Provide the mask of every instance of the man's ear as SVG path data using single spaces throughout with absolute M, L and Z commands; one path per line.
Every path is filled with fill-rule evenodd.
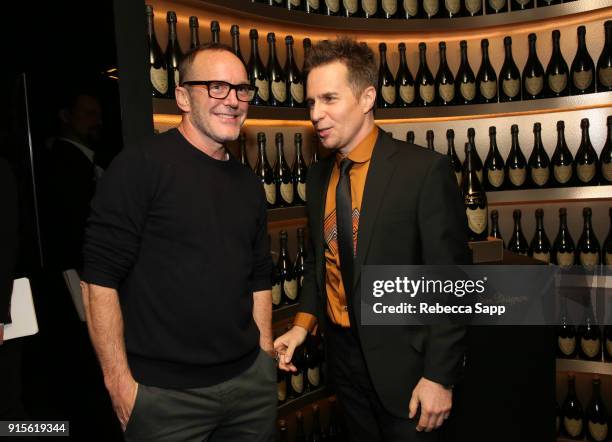
M 374 108 L 376 101 L 376 90 L 373 86 L 369 86 L 362 92 L 360 105 L 361 105 L 364 114 L 370 112 Z
M 186 113 L 190 112 L 191 106 L 190 97 L 185 87 L 176 87 L 175 92 L 175 98 L 177 105 L 182 112 Z

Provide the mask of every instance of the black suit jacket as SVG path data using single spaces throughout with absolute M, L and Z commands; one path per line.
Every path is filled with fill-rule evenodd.
M 2 216 L 0 216 L 0 323 L 10 323 L 10 301 L 12 293 L 13 281 L 17 258 L 18 234 L 18 194 L 16 180 L 10 165 L 0 157 L 0 206 L 2 209 Z
M 353 299 L 347 300 L 357 323 L 359 337 L 374 388 L 387 410 L 396 416 L 407 417 L 412 390 L 422 376 L 444 385 L 451 385 L 457 382 L 462 366 L 465 347 L 465 326 L 361 326 L 359 301 L 361 265 L 470 264 L 471 258 L 466 232 L 467 219 L 454 174 L 446 157 L 418 146 L 393 139 L 389 134 L 379 129 L 366 180 L 360 215 L 353 285 Z M 334 154 L 309 169 L 307 183 L 308 195 L 307 210 L 310 233 L 309 252 L 306 263 L 300 310 L 317 316 L 322 327 L 325 323 L 326 307 L 325 268 L 323 222 L 327 188 L 334 161 Z

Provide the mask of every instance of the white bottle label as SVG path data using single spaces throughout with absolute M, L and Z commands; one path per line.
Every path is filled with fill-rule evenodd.
M 544 84 L 542 76 L 539 76 L 535 77 L 525 78 L 525 86 L 528 93 L 535 96 L 541 92 Z
M 520 168 L 514 169 L 510 168 L 509 171 L 509 178 L 513 185 L 518 186 L 516 187 L 523 185 L 525 181 L 526 177 L 526 169 L 524 168 Z
M 404 0 L 403 2 L 404 8 L 408 15 L 412 17 L 417 15 L 418 11 L 418 1 L 416 0 Z
M 356 13 L 358 8 L 358 0 L 343 0 L 343 4 L 346 10 L 347 10 L 352 14 Z
M 256 79 L 256 84 L 255 84 L 258 89 L 257 92 L 261 99 L 265 101 L 268 101 L 269 97 L 269 90 L 268 81 L 266 80 Z
M 447 102 L 451 102 L 454 98 L 455 94 L 455 87 L 453 83 L 449 83 L 451 84 L 441 84 L 439 87 L 439 93 L 442 98 Z
M 491 100 L 497 93 L 497 81 L 493 80 L 489 80 L 491 81 L 482 81 L 480 84 L 480 91 L 484 98 Z
M 596 356 L 599 351 L 601 347 L 601 343 L 599 339 L 589 339 L 581 338 L 580 341 L 581 348 L 584 353 L 587 357 L 592 358 Z
M 277 383 L 277 395 L 278 401 L 282 402 L 286 400 L 287 394 L 287 388 L 286 381 L 284 380 L 279 383 Z
M 595 163 L 591 164 L 577 165 L 577 175 L 581 182 L 586 183 L 590 182 L 594 177 L 596 172 L 596 168 Z
M 600 82 L 604 87 L 608 88 L 612 87 L 612 67 L 603 67 L 599 69 L 599 78 Z
M 273 305 L 277 306 L 280 305 L 281 301 L 281 287 L 279 283 L 277 283 L 272 286 L 272 301 Z
M 604 178 L 608 181 L 612 181 L 612 163 L 602 163 L 602 174 Z
M 479 12 L 482 6 L 481 0 L 465 0 L 465 4 L 466 8 L 471 14 L 475 14 Z
M 585 71 L 577 71 L 573 73 L 573 79 L 575 87 L 581 91 L 587 89 L 591 85 L 593 77 L 591 70 Z
M 396 91 L 395 86 L 389 85 L 385 86 L 382 86 L 381 90 L 382 96 L 385 102 L 391 105 L 395 103 L 396 95 Z
M 556 164 L 553 168 L 555 178 L 559 183 L 564 184 L 568 182 L 571 178 L 572 174 L 572 165 L 567 165 L 561 166 Z
M 484 232 L 487 226 L 487 208 L 480 208 L 474 209 L 466 208 L 466 216 L 467 214 L 469 228 L 476 234 Z
M 470 82 L 466 83 L 461 83 L 460 86 L 460 91 L 465 100 L 470 101 L 474 99 L 476 95 L 476 86 L 474 82 Z
M 297 374 L 293 374 L 291 377 L 291 384 L 294 391 L 298 393 L 302 393 L 304 388 L 303 378 L 303 374 L 301 371 Z
M 542 168 L 532 168 L 531 171 L 532 178 L 535 184 L 539 186 L 543 186 L 548 183 L 550 173 L 550 169 L 548 167 L 544 167 Z
M 502 88 L 504 93 L 509 97 L 513 98 L 518 95 L 518 94 L 520 90 L 520 83 L 518 79 L 504 79 L 502 82 Z
M 165 68 L 155 68 L 151 67 L 150 72 L 150 76 L 151 82 L 154 88 L 159 92 L 163 94 L 167 93 L 168 89 L 168 81 L 167 72 Z
M 548 84 L 551 90 L 556 93 L 559 93 L 564 90 L 567 84 L 567 76 L 566 72 L 561 74 L 553 74 L 549 76 L 548 80 Z
M 548 263 L 550 263 L 550 253 L 533 253 L 533 257 L 534 259 Z
M 435 94 L 435 90 L 434 85 L 419 85 L 419 94 L 422 100 L 428 103 L 434 102 L 433 101 Z
M 591 436 L 594 440 L 598 442 L 602 442 L 607 439 L 608 431 L 608 427 L 607 423 L 602 424 L 593 422 L 589 420 L 588 423 L 588 430 Z
M 307 375 L 309 383 L 315 388 L 319 386 L 320 382 L 320 370 L 318 365 L 317 367 L 313 368 L 309 368 L 307 371 Z
M 426 13 L 431 16 L 436 15 L 439 9 L 439 4 L 438 0 L 423 0 L 423 7 Z
M 445 6 L 447 10 L 453 14 L 457 14 L 459 12 L 460 8 L 461 5 L 460 0 L 445 0 Z
M 580 252 L 580 264 L 584 266 L 595 266 L 599 264 L 599 253 L 595 252 L 596 253 L 590 253 Z
M 574 264 L 574 260 L 575 258 L 573 253 L 569 252 L 558 252 L 557 255 L 557 261 L 559 266 L 566 267 L 571 266 Z
M 405 103 L 410 104 L 414 101 L 415 95 L 415 86 L 405 85 L 404 86 L 400 86 L 399 90 L 400 96 Z
M 506 0 L 489 0 L 489 4 L 493 10 L 498 11 L 502 9 L 506 4 L 507 3 Z
M 398 0 L 382 0 L 382 7 L 385 12 L 390 15 L 394 15 L 397 12 Z
M 294 187 L 292 183 L 280 183 L 280 192 L 281 196 L 286 203 L 291 204 L 293 203 L 294 195 Z
M 559 337 L 558 340 L 558 344 L 559 348 L 564 355 L 568 356 L 574 353 L 576 346 L 576 339 L 574 338 L 565 338 Z
M 266 196 L 267 202 L 273 206 L 276 202 L 276 187 L 274 183 L 268 184 L 264 183 L 263 185 Z
M 297 280 L 295 279 L 290 279 L 292 280 L 287 280 L 283 282 L 283 287 L 288 298 L 292 300 L 296 300 L 298 294 L 297 285 Z
M 568 434 L 572 437 L 577 437 L 582 431 L 583 423 L 582 419 L 575 419 L 564 417 L 564 426 Z
M 272 81 L 271 85 L 272 93 L 276 100 L 277 100 L 282 103 L 286 100 L 286 82 L 284 81 Z
M 377 9 L 377 0 L 362 0 L 362 9 L 368 14 L 373 15 L 376 13 Z
M 503 183 L 504 179 L 504 171 L 502 170 L 488 170 L 487 174 L 488 180 L 491 185 L 496 188 L 500 187 Z
M 295 83 L 291 82 L 290 87 L 290 92 L 292 97 L 294 101 L 301 104 L 304 100 L 304 90 L 303 85 L 300 81 L 300 83 Z
M 299 196 L 301 200 L 305 202 L 307 201 L 306 196 L 306 184 L 301 182 L 298 182 L 297 185 L 297 191 Z
M 340 5 L 340 0 L 325 0 L 325 2 L 328 8 L 329 8 L 331 12 L 336 13 L 339 11 Z

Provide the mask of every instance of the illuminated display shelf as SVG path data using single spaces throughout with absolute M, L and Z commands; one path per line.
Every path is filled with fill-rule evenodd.
M 591 374 L 607 375 L 612 376 L 612 362 L 606 362 L 588 361 L 573 359 L 557 359 L 556 366 L 558 372 L 571 372 Z
M 490 206 L 513 205 L 550 203 L 575 202 L 586 202 L 600 200 L 612 200 L 612 185 L 603 185 L 601 186 L 569 187 L 565 188 L 528 189 L 522 190 L 511 190 L 492 192 L 487 192 L 487 201 Z

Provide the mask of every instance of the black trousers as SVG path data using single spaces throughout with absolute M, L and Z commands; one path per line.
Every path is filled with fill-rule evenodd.
M 416 431 L 417 419 L 400 418 L 391 414 L 385 409 L 373 387 L 367 368 L 356 332 L 352 329 L 343 328 L 332 323 L 328 320 L 325 332 L 328 349 L 330 375 L 337 394 L 339 404 L 343 411 L 350 442 L 437 442 L 441 441 L 439 429 L 428 433 Z M 404 393 L 409 395 L 413 392 L 408 391 Z M 394 369 L 390 363 L 389 370 Z

